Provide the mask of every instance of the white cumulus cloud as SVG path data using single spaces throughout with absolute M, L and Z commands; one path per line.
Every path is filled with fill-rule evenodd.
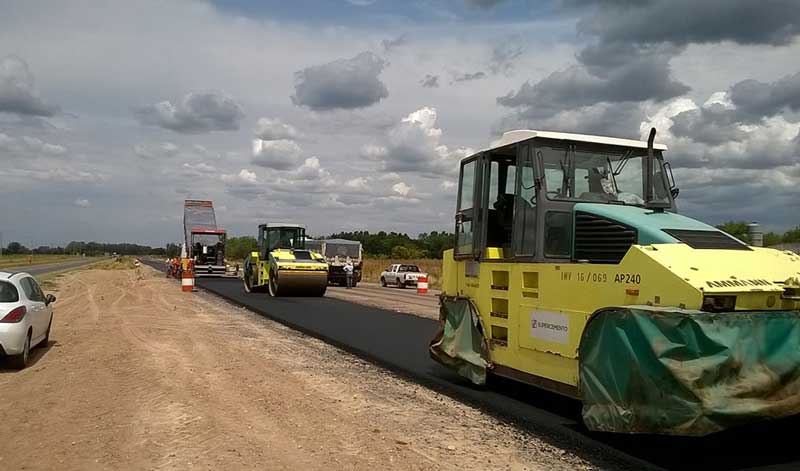
M 298 144 L 291 140 L 270 140 L 254 139 L 252 149 L 253 163 L 260 166 L 277 170 L 289 170 L 297 167 L 302 154 L 302 150 Z
M 437 115 L 436 109 L 431 107 L 424 107 L 411 113 L 390 129 L 382 144 L 369 144 L 362 147 L 361 156 L 367 160 L 379 162 L 384 170 L 399 172 L 417 172 L 429 175 L 457 175 L 460 160 L 475 152 L 468 147 L 451 148 L 441 142 L 443 131 L 436 127 Z

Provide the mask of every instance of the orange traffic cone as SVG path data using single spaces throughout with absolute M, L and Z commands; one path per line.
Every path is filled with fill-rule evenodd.
M 194 274 L 193 265 L 190 260 L 184 262 L 184 268 L 182 272 L 181 280 L 182 292 L 192 292 L 194 289 Z
M 422 276 L 418 278 L 417 283 L 417 294 L 427 294 L 428 292 L 428 280 L 427 276 Z

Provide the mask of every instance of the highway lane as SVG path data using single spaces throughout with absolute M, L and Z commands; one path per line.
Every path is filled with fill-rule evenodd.
M 580 403 L 541 390 L 494 377 L 486 388 L 477 388 L 429 358 L 426 347 L 438 328 L 437 321 L 328 298 L 271 298 L 266 294 L 246 294 L 238 280 L 205 278 L 197 280 L 197 285 L 234 303 L 353 353 L 455 398 L 512 421 L 524 428 L 549 439 L 604 468 L 623 469 L 685 469 L 699 467 L 708 470 L 763 469 L 800 469 L 800 449 L 795 443 L 796 432 L 800 426 L 800 417 L 763 423 L 702 438 L 692 438 L 590 433 L 580 422 Z
M 99 258 L 84 258 L 79 260 L 35 265 L 25 265 L 14 267 L 0 268 L 0 271 L 9 272 L 25 272 L 35 276 L 79 267 L 85 265 L 99 261 Z

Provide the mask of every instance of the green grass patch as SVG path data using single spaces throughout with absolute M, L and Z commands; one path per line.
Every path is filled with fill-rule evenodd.
M 80 259 L 80 256 L 68 255 L 39 255 L 17 254 L 9 255 L 3 254 L 0 258 L 0 269 L 10 267 L 21 267 L 60 262 Z

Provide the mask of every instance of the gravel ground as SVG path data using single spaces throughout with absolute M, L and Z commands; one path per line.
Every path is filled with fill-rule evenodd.
M 67 274 L 58 280 L 59 295 L 50 345 L 36 352 L 33 365 L 24 371 L 0 370 L 0 422 L 11 425 L 0 429 L 0 469 L 320 469 L 463 469 L 558 470 L 591 469 L 590 463 L 466 405 L 405 380 L 328 345 L 202 293 L 182 294 L 178 283 L 147 267 L 136 270 L 85 270 Z

